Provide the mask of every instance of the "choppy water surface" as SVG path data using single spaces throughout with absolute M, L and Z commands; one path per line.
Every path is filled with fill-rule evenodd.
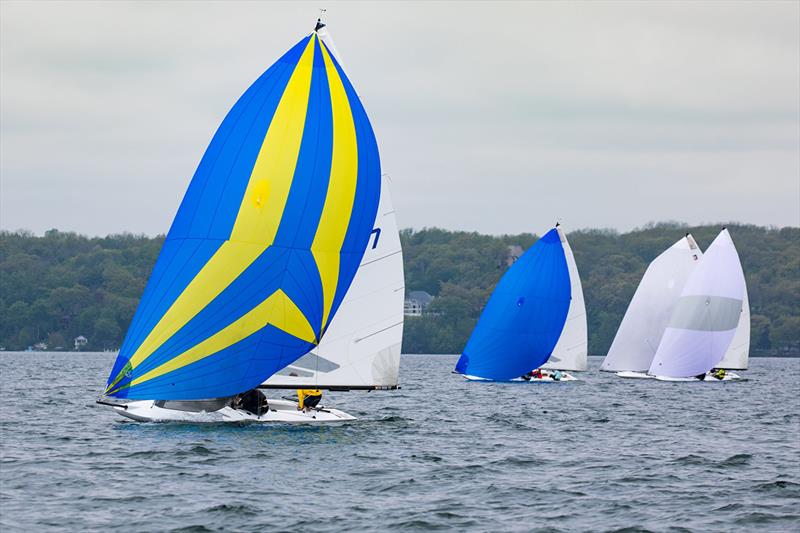
M 304 530 L 319 531 L 405 529 L 509 530 L 616 530 L 626 528 L 653 530 L 797 530 L 800 525 L 800 360 L 753 359 L 747 382 L 707 384 L 624 380 L 596 371 L 601 359 L 593 357 L 581 383 L 507 385 L 465 382 L 450 373 L 455 356 L 403 356 L 401 391 L 328 393 L 324 401 L 361 417 L 355 424 L 332 426 L 142 424 L 128 421 L 93 403 L 113 361 L 112 354 L 0 354 L 2 467 L 0 471 L 0 527 L 4 532 L 55 529 L 75 530 L 121 528 L 127 531 Z

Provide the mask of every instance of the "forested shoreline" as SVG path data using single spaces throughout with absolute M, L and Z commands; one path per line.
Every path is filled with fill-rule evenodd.
M 51 229 L 41 237 L 25 231 L 0 233 L 0 348 L 20 351 L 43 341 L 51 349 L 73 349 L 73 338 L 85 335 L 87 351 L 119 348 L 164 238 L 124 234 L 92 238 Z M 425 291 L 435 297 L 422 317 L 407 317 L 403 353 L 459 353 L 491 291 L 508 266 L 510 247 L 529 248 L 537 237 L 531 234 L 494 236 L 432 228 L 402 231 L 406 284 L 406 291 Z M 588 314 L 590 354 L 605 353 L 648 262 L 687 232 L 691 232 L 704 250 L 720 230 L 719 225 L 689 226 L 671 223 L 650 225 L 624 234 L 608 230 L 579 230 L 568 234 L 583 284 Z M 747 280 L 752 316 L 752 348 L 754 353 L 784 355 L 800 353 L 800 228 L 773 228 L 733 224 L 727 225 L 739 251 Z

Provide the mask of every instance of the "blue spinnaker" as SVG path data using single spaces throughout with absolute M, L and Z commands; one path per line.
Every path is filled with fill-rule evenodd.
M 557 229 L 554 228 L 542 237 L 510 267 L 493 292 L 456 366 L 456 371 L 469 376 L 500 381 L 516 378 L 539 367 L 548 360 L 560 336 L 565 323 L 571 299 L 569 274 L 563 247 Z
M 227 114 L 202 158 L 174 220 L 108 380 L 106 395 L 131 399 L 195 400 L 229 396 L 252 388 L 317 345 L 347 292 L 365 251 L 375 217 L 380 193 L 380 166 L 377 145 L 369 120 L 350 82 L 332 54 L 315 33 L 301 40 L 251 85 Z

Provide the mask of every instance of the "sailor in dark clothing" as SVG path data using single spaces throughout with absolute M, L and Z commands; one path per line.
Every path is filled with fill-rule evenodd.
M 233 402 L 233 407 L 236 409 L 241 409 L 249 412 L 257 416 L 260 416 L 268 411 L 268 402 L 266 396 L 258 389 L 252 389 L 236 396 Z

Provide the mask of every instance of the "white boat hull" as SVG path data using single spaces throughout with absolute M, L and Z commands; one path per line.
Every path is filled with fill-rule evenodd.
M 653 377 L 658 381 L 675 382 L 688 382 L 701 381 L 694 377 L 680 377 L 658 376 Z
M 680 377 L 682 378 L 663 376 L 655 376 L 655 379 L 660 381 L 675 382 L 710 382 L 712 383 L 726 381 L 737 381 L 742 379 L 741 376 L 733 372 L 727 372 L 724 378 L 720 379 L 716 377 L 711 373 L 707 373 L 705 379 L 701 380 L 695 377 Z
M 726 371 L 726 374 L 722 381 L 732 381 L 743 380 L 742 376 L 734 372 L 730 371 Z M 719 379 L 715 378 L 709 374 L 707 374 L 706 380 L 715 381 L 720 381 Z
M 506 382 L 523 383 L 528 382 L 533 383 L 537 382 L 548 383 L 555 383 L 563 381 L 581 381 L 577 378 L 568 372 L 562 372 L 562 377 L 558 380 L 552 378 L 552 376 L 544 376 L 541 378 L 533 378 L 526 380 L 521 377 L 506 381 L 499 381 L 468 375 L 464 375 L 464 378 L 469 381 L 474 381 L 497 382 L 501 383 Z
M 621 378 L 634 379 L 653 379 L 656 377 L 651 375 L 644 372 L 628 371 L 622 371 L 615 374 L 615 375 Z
M 323 407 L 301 411 L 297 409 L 297 402 L 269 399 L 269 411 L 259 416 L 247 411 L 226 406 L 216 411 L 208 412 L 204 411 L 196 412 L 176 410 L 158 407 L 153 400 L 133 401 L 126 404 L 112 407 L 116 412 L 124 417 L 141 422 L 179 422 L 202 423 L 240 423 L 247 422 L 270 423 L 324 423 L 349 421 L 357 419 L 343 411 Z
M 544 376 L 541 378 L 531 378 L 529 382 L 540 382 L 549 383 L 565 381 L 580 381 L 575 376 L 567 372 L 562 372 L 561 378 L 557 380 L 552 378 L 552 376 Z M 521 378 L 517 378 L 517 381 L 527 381 Z

